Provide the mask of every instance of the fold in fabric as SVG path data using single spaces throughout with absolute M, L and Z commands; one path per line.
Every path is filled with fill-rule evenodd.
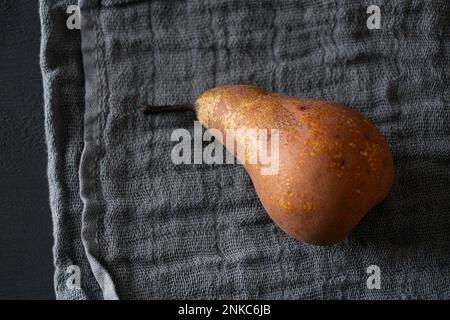
M 77 3 L 69 0 L 51 1 L 40 0 L 41 40 L 40 61 L 43 79 L 44 95 L 45 127 L 48 157 L 48 176 L 50 196 L 50 205 L 52 213 L 54 240 L 53 252 L 55 269 L 55 290 L 57 299 L 100 299 L 104 295 L 92 273 L 81 239 L 81 221 L 83 206 L 80 196 L 79 169 L 80 159 L 83 148 L 84 117 L 85 105 L 84 99 L 85 93 L 85 86 L 81 50 L 81 39 L 80 32 L 76 30 L 71 30 L 66 27 L 67 7 Z M 79 271 L 80 289 L 67 284 L 74 270 Z

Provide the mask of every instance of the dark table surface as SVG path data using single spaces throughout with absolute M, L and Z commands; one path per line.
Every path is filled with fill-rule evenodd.
M 1 0 L 0 5 L 0 132 L 0 294 L 0 299 L 54 299 L 52 255 L 51 249 L 53 241 L 52 234 L 51 214 L 49 206 L 46 172 L 46 155 L 41 74 L 39 67 L 39 52 L 40 32 L 38 0 Z

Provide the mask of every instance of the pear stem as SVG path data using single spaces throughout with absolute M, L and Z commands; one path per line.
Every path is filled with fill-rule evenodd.
M 156 106 L 152 106 L 148 105 L 141 108 L 141 111 L 145 114 L 152 114 L 170 112 L 190 111 L 195 112 L 195 108 L 193 104 L 181 104 L 177 105 L 172 105 Z

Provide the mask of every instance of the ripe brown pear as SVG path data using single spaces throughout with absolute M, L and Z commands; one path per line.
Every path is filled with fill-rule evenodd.
M 261 174 L 261 170 L 264 165 L 259 160 L 255 163 L 248 163 L 249 147 L 252 138 L 244 139 L 238 134 L 232 136 L 236 146 L 229 151 L 241 161 L 249 175 L 262 204 L 273 221 L 285 232 L 296 239 L 307 243 L 319 245 L 332 245 L 344 239 L 368 211 L 387 196 L 393 179 L 393 161 L 388 145 L 379 131 L 361 114 L 339 104 L 325 101 L 302 99 L 282 94 L 270 92 L 254 86 L 244 85 L 228 85 L 209 90 L 200 95 L 195 103 L 195 110 L 198 120 L 207 128 L 215 128 L 223 134 L 215 136 L 226 146 L 231 142 L 226 140 L 225 130 L 251 129 L 277 129 L 279 145 L 278 169 L 275 174 Z M 266 148 L 269 153 L 273 138 L 269 132 Z M 246 151 L 242 157 L 235 153 L 242 146 Z

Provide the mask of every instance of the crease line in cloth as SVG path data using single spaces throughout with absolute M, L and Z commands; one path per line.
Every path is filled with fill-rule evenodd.
M 150 48 L 151 56 L 151 73 L 150 77 L 151 89 L 147 91 L 152 93 L 151 94 L 150 98 L 147 92 L 145 100 L 151 105 L 156 105 L 156 91 L 157 89 L 155 84 L 156 74 L 156 62 L 155 64 L 157 50 L 155 48 L 155 42 L 156 37 L 153 24 L 153 19 L 152 15 L 153 11 L 152 6 L 152 1 L 147 2 L 149 30 L 151 42 Z M 156 282 L 160 281 L 162 272 L 161 267 L 161 260 L 156 251 L 155 245 L 157 242 L 157 236 L 155 232 L 151 232 L 150 236 L 152 240 L 151 253 L 151 258 L 154 263 L 156 278 Z M 157 228 L 157 220 L 154 215 L 151 215 L 151 222 L 153 227 Z M 159 128 L 152 126 L 151 131 L 151 139 L 154 140 L 155 133 Z M 163 296 L 159 286 L 155 286 L 151 288 L 154 289 L 158 296 Z M 149 148 L 156 148 L 156 146 L 149 145 Z M 139 241 L 142 239 L 138 239 L 135 241 Z
M 278 11 L 279 9 L 277 3 L 272 3 L 273 9 L 272 26 L 273 34 L 269 48 L 273 64 L 273 71 L 271 75 L 271 81 L 272 91 L 277 92 L 279 88 L 277 75 L 277 71 L 279 66 L 281 62 L 277 55 L 275 48 L 276 43 L 278 39 L 280 30 L 278 24 Z M 278 231 L 277 225 L 273 224 L 272 228 L 272 232 L 276 240 L 275 240 L 278 245 L 277 259 L 280 273 L 280 279 L 282 290 L 282 299 L 286 299 L 287 292 L 286 291 L 286 271 L 284 266 L 282 262 L 282 257 L 285 255 L 284 242 Z
M 86 105 L 85 114 L 85 120 L 84 147 L 81 158 L 79 177 L 80 181 L 80 194 L 84 205 L 82 217 L 82 239 L 85 252 L 93 273 L 102 291 L 104 300 L 114 300 L 118 299 L 114 283 L 109 273 L 102 264 L 98 241 L 99 222 L 102 209 L 102 192 L 101 183 L 99 179 L 100 163 L 102 156 L 102 145 L 101 124 L 104 119 L 106 104 L 106 94 L 103 83 L 105 74 L 104 66 L 100 66 L 100 50 L 98 41 L 101 36 L 96 20 L 99 13 L 98 0 L 80 0 L 81 22 L 82 53 L 86 87 L 85 98 Z
M 215 247 L 217 254 L 219 258 L 218 266 L 217 279 L 217 287 L 221 287 L 223 284 L 223 274 L 225 271 L 225 256 L 220 244 L 218 211 L 217 208 L 214 212 L 214 235 Z M 213 77 L 212 81 L 213 87 L 216 87 L 218 83 L 217 80 L 218 51 L 216 40 L 216 35 L 217 33 L 215 29 L 214 20 L 213 4 L 209 0 L 206 5 L 208 6 L 208 10 L 210 21 L 211 43 L 211 48 L 213 52 L 214 56 L 213 61 Z
M 81 39 L 78 32 L 66 28 L 66 26 L 55 22 L 65 15 L 65 10 L 74 0 L 54 0 L 51 4 L 44 0 L 39 0 L 39 13 L 41 32 L 41 40 L 39 56 L 42 76 L 45 124 L 45 134 L 47 149 L 47 173 L 49 192 L 49 203 L 51 210 L 54 243 L 53 244 L 54 283 L 55 297 L 59 300 L 79 299 L 83 300 L 98 299 L 101 295 L 101 290 L 93 274 L 85 254 L 80 233 L 82 202 L 79 196 L 79 180 L 77 175 L 83 145 L 84 85 L 84 77 L 82 73 L 81 52 Z M 75 290 L 67 284 L 67 275 L 73 267 L 78 267 L 81 275 L 80 288 Z M 65 64 L 60 63 L 63 59 Z
M 395 56 L 393 57 L 394 65 L 397 77 L 394 82 L 394 87 L 393 89 L 395 94 L 392 97 L 388 96 L 392 100 L 392 104 L 398 108 L 397 128 L 397 137 L 399 137 L 398 147 L 400 150 L 404 150 L 404 144 L 399 140 L 402 140 L 403 123 L 404 119 L 403 114 L 402 101 L 400 93 L 400 87 L 402 86 L 403 70 L 401 55 L 402 57 L 402 45 L 404 45 L 405 37 L 403 29 L 404 27 L 404 16 L 400 19 L 395 19 L 392 23 L 393 27 L 392 32 L 394 40 Z M 402 299 L 415 298 L 410 294 L 407 272 L 404 276 L 400 275 L 397 279 L 399 286 L 399 294 Z M 404 167 L 405 160 L 404 158 L 398 160 L 395 167 L 394 177 L 395 181 L 400 178 Z M 392 8 L 394 13 L 403 11 L 400 9 L 409 10 L 406 6 L 400 8 L 400 4 L 393 4 Z M 403 194 L 399 194 L 403 201 L 405 200 Z M 407 286 L 404 285 L 406 281 Z

